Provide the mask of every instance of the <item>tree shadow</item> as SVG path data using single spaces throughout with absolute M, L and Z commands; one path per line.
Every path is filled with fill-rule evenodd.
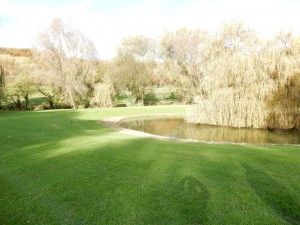
M 87 139 L 86 137 L 95 136 L 99 136 L 99 138 L 117 132 L 113 130 L 99 125 L 96 120 L 83 120 L 79 118 L 80 112 L 73 110 L 54 110 L 52 111 L 32 111 L 0 112 L 0 154 L 0 170 L 9 168 L 9 170 L 18 169 L 30 164 L 45 160 L 45 156 L 55 154 L 56 150 L 66 147 L 72 147 L 73 143 L 72 142 L 73 138 L 82 137 L 83 141 Z M 71 149 L 79 149 L 78 145 Z
M 207 209 L 208 203 L 209 197 L 210 199 L 210 194 L 206 186 L 193 176 L 186 176 L 181 180 L 180 185 L 179 197 L 181 204 L 181 213 L 186 216 L 191 218 L 188 220 L 192 220 L 193 224 L 204 224 L 207 222 L 208 218 Z
M 286 187 L 279 183 L 267 174 L 263 172 L 256 170 L 246 163 L 242 165 L 246 171 L 246 178 L 250 185 L 255 191 L 262 200 L 266 203 L 281 217 L 288 222 L 292 224 L 299 225 L 300 223 L 300 204 L 295 200 L 293 196 Z

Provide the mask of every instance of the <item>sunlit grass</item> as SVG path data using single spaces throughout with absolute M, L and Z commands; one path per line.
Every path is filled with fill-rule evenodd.
M 66 110 L 31 112 L 0 112 L 0 224 L 210 224 L 300 224 L 300 148 L 295 146 L 211 145 L 192 143 L 182 143 L 135 137 L 119 133 L 114 129 L 101 126 L 98 121 L 104 117 L 150 113 L 184 112 L 187 106 L 163 106 L 159 107 L 135 107 L 108 109 Z

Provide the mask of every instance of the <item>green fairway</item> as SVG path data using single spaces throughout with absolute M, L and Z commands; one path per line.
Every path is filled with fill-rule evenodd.
M 33 224 L 60 224 L 64 225 L 89 224 L 160 224 L 164 225 L 173 224 L 183 225 L 192 224 L 226 224 L 230 225 L 253 224 L 261 225 L 300 224 L 300 146 L 221 145 L 215 144 L 186 143 L 137 137 L 120 133 L 114 129 L 102 126 L 97 122 L 105 117 L 157 113 L 184 113 L 188 106 L 154 106 L 152 107 L 134 107 L 103 109 L 43 111 L 9 112 L 0 112 L 0 225 Z

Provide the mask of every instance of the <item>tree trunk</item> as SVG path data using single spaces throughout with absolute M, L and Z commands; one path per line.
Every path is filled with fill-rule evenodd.
M 54 102 L 52 97 L 51 94 L 45 92 L 39 88 L 40 89 L 38 89 L 40 93 L 46 97 L 51 109 L 54 109 Z
M 29 96 L 27 92 L 24 97 L 25 101 L 25 109 L 28 109 L 29 100 Z
M 72 108 L 76 108 L 76 106 L 73 95 L 72 96 L 72 92 L 71 89 L 70 91 L 68 87 L 68 92 L 70 99 L 71 106 Z
M 20 96 L 15 96 L 18 98 L 16 100 L 11 96 L 12 101 L 14 102 L 15 108 L 21 110 L 22 108 L 22 103 L 20 99 Z
M 47 99 L 49 103 L 51 109 L 54 109 L 54 102 L 51 96 L 49 94 L 49 97 Z

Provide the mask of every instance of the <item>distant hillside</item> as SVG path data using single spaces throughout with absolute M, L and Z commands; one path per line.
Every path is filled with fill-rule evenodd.
M 31 49 L 23 48 L 8 48 L 0 47 L 0 54 L 6 54 L 17 57 L 27 57 L 32 58 L 32 54 Z

